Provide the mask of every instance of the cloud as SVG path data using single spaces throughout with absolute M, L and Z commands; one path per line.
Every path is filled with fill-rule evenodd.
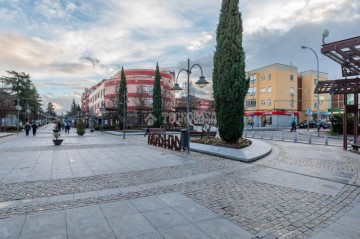
M 186 67 L 187 61 L 177 63 L 190 57 L 192 63 L 199 63 L 202 67 L 207 80 L 211 82 L 213 53 L 215 49 L 215 34 L 222 0 L 193 0 L 171 1 L 149 0 L 122 0 L 94 1 L 63 0 L 9 1 L 1 0 L 0 17 L 0 72 L 12 69 L 29 73 L 38 89 L 49 99 L 51 91 L 54 95 L 53 100 L 65 101 L 59 105 L 66 107 L 68 100 L 74 95 L 78 96 L 84 87 L 90 87 L 102 79 L 110 77 L 123 66 L 127 69 L 134 68 L 154 68 L 157 61 L 161 67 L 172 67 L 177 70 Z M 249 70 L 274 63 L 293 64 L 304 70 L 314 69 L 314 55 L 299 48 L 302 44 L 312 47 L 318 52 L 321 70 L 330 72 L 331 77 L 335 76 L 339 66 L 320 55 L 321 33 L 326 27 L 331 31 L 328 41 L 339 40 L 359 35 L 358 23 L 360 18 L 360 2 L 351 0 L 242 0 L 239 5 L 244 26 L 243 39 L 244 49 L 246 53 L 246 69 Z M 199 77 L 195 69 L 191 79 Z M 210 91 L 211 86 L 207 86 L 204 91 Z
M 196 51 L 202 49 L 204 46 L 205 45 L 211 42 L 213 38 L 213 31 L 212 33 L 208 32 L 202 32 L 200 36 L 190 42 L 186 49 L 190 51 Z

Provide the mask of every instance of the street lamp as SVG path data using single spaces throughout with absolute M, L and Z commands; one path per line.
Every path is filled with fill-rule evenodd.
M 320 82 L 319 81 L 319 62 L 318 57 L 316 53 L 312 48 L 304 46 L 301 46 L 302 49 L 308 49 L 310 50 L 315 54 L 317 62 L 317 81 L 316 83 Z M 320 103 L 319 94 L 317 94 L 317 124 L 321 123 L 320 122 L 320 113 L 319 109 Z M 318 137 L 319 135 L 319 130 L 318 131 Z M 319 125 L 318 124 L 318 129 L 319 129 Z
M 19 113 L 22 108 L 20 105 L 20 98 L 18 98 L 16 107 L 17 111 L 17 134 L 18 136 L 19 128 L 19 121 L 20 121 L 19 117 Z
M 291 124 L 294 120 L 294 94 L 292 91 L 290 94 L 291 98 L 292 96 L 290 103 L 291 109 L 292 107 L 291 116 Z
M 179 74 L 183 71 L 186 71 L 187 75 L 187 117 L 186 122 L 187 138 L 187 142 L 184 142 L 188 144 L 183 147 L 187 146 L 187 153 L 190 154 L 190 121 L 190 114 L 189 116 L 190 108 L 190 77 L 191 71 L 193 67 L 198 66 L 199 67 L 201 71 L 201 75 L 198 81 L 194 84 L 196 84 L 201 88 L 205 87 L 209 82 L 206 81 L 204 76 L 203 75 L 203 71 L 200 65 L 199 64 L 195 64 L 190 67 L 190 59 L 188 59 L 188 65 L 187 69 L 181 69 L 178 73 L 176 78 L 175 83 L 172 89 L 173 91 L 178 92 L 182 90 L 182 89 L 177 82 Z
M 27 120 L 30 124 L 29 116 L 30 111 L 31 112 L 29 108 L 29 104 L 27 103 L 26 111 L 27 115 Z
M 102 122 L 101 120 L 102 125 L 101 130 L 103 134 L 104 122 L 104 115 L 106 111 L 105 106 L 105 102 L 102 102 L 101 105 L 100 110 L 102 119 L 101 117 Z

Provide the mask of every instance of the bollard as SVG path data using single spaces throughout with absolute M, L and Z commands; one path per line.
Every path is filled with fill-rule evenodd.
M 284 131 L 282 131 L 281 134 L 281 141 L 284 141 Z
M 270 139 L 273 140 L 273 132 L 271 132 L 270 135 Z
M 311 144 L 312 138 L 312 136 L 310 132 L 308 132 L 308 144 Z
M 245 133 L 244 134 L 246 138 L 247 136 L 247 129 L 245 129 Z
M 264 132 L 262 130 L 261 132 L 261 137 L 259 138 L 263 139 Z
M 255 131 L 253 131 L 252 134 L 252 138 L 255 138 Z
M 297 132 L 295 132 L 294 135 L 294 141 L 296 144 L 297 140 Z
M 329 135 L 325 134 L 325 145 L 328 146 L 328 136 Z

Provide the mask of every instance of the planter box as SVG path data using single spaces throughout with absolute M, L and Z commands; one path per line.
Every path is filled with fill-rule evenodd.
M 54 139 L 53 142 L 55 146 L 58 146 L 62 144 L 63 140 L 64 139 Z

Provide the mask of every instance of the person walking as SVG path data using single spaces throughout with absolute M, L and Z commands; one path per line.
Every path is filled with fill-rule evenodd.
M 34 121 L 32 125 L 31 124 L 33 135 L 34 136 L 36 136 L 36 131 L 38 127 L 36 123 Z
M 25 127 L 26 136 L 29 136 L 29 132 L 31 128 L 31 126 L 29 122 L 26 122 Z
M 70 127 L 70 126 L 69 122 L 66 122 L 65 127 L 65 133 L 69 133 Z
M 292 123 L 292 127 L 290 131 L 292 132 L 296 132 L 296 128 L 297 130 L 296 126 L 296 122 L 294 120 Z

